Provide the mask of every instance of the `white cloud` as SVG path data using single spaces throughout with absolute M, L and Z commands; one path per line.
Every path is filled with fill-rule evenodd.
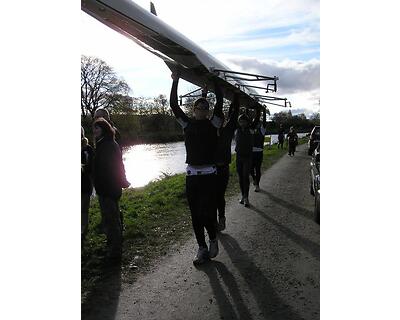
M 289 60 L 278 61 L 266 60 L 261 60 L 256 58 L 231 55 L 218 55 L 218 58 L 233 70 L 250 72 L 270 76 L 279 76 L 278 87 L 279 92 L 285 94 L 319 89 L 320 81 L 320 64 L 318 60 L 312 60 L 304 62 Z
M 247 52 L 264 50 L 265 52 L 269 52 L 265 49 L 276 48 L 293 45 L 303 47 L 314 44 L 319 44 L 319 32 L 308 28 L 301 30 L 294 30 L 284 35 L 278 36 L 270 36 L 266 35 L 253 38 L 242 39 L 244 37 L 224 37 L 209 40 L 203 43 L 204 48 L 213 52 L 234 52 L 243 51 Z
M 319 110 L 320 78 L 320 64 L 318 60 L 312 60 L 304 62 L 291 60 L 276 61 L 270 60 L 262 60 L 251 57 L 247 57 L 232 55 L 217 55 L 219 59 L 234 71 L 242 71 L 246 72 L 279 77 L 278 86 L 278 90 L 276 94 L 267 94 L 272 96 L 286 97 L 291 102 L 293 109 L 308 109 L 310 113 Z M 282 111 L 282 108 L 271 106 L 270 109 L 271 113 Z M 261 90 L 257 90 L 262 94 Z
M 178 0 L 170 0 L 168 1 L 153 1 L 159 18 L 194 41 L 201 44 L 211 38 L 216 39 L 228 36 L 235 36 L 246 33 L 264 29 L 268 29 L 280 27 L 286 27 L 305 23 L 319 28 L 319 0 L 253 0 L 247 1 L 237 0 L 225 1 L 205 0 L 201 1 L 189 0 L 184 1 Z M 149 10 L 149 0 L 136 0 L 135 2 L 147 10 Z

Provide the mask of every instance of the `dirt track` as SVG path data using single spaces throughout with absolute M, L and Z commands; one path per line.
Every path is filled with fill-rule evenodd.
M 116 278 L 114 294 L 109 305 L 99 305 L 96 311 L 85 319 L 167 319 L 171 320 L 184 319 L 242 319 L 249 320 L 254 319 L 310 320 L 319 318 L 319 226 L 313 220 L 313 198 L 309 193 L 309 165 L 310 159 L 306 154 L 306 145 L 298 147 L 295 157 L 285 156 L 261 176 L 261 193 L 254 193 L 252 186 L 250 196 L 251 208 L 245 208 L 235 200 L 227 204 L 227 229 L 219 235 L 220 254 L 211 262 L 197 269 L 193 266 L 192 261 L 196 248 L 194 237 L 181 247 L 172 249 L 169 255 L 160 259 L 151 272 L 142 276 L 132 285 L 121 285 Z

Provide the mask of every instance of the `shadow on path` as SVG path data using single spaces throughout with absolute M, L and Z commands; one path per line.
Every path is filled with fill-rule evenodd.
M 88 298 L 86 303 L 82 305 L 81 316 L 81 320 L 115 320 L 121 288 L 121 264 L 117 263 L 112 265 L 105 263 L 102 267 L 101 275 L 102 279 L 98 281 L 99 283 Z
M 266 194 L 271 200 L 295 213 L 299 214 L 310 220 L 314 220 L 314 213 L 311 211 L 298 206 L 288 202 L 282 199 L 275 196 L 269 192 L 264 190 L 260 190 L 260 193 Z
M 256 265 L 244 250 L 243 251 L 236 240 L 228 234 L 220 234 L 219 238 L 220 242 L 229 256 L 232 262 L 246 282 L 255 299 L 261 313 L 259 315 L 265 319 L 286 320 L 302 320 L 303 318 L 294 311 L 289 305 L 285 304 L 277 294 L 270 282 L 260 269 Z
M 211 262 L 197 268 L 198 269 L 206 273 L 210 280 L 210 283 L 217 301 L 219 307 L 221 319 L 234 319 L 251 320 L 253 319 L 240 293 L 238 285 L 233 275 L 226 267 L 223 263 L 216 261 L 209 261 Z M 239 319 L 237 316 L 232 305 L 227 296 L 218 277 L 219 274 L 228 289 L 239 314 Z
M 302 247 L 302 248 L 308 252 L 319 261 L 320 257 L 320 248 L 319 244 L 317 244 L 310 240 L 302 237 L 292 231 L 288 228 L 278 222 L 257 208 L 251 205 L 250 210 L 254 211 L 260 215 L 265 219 L 274 225 L 284 234 L 289 238 Z

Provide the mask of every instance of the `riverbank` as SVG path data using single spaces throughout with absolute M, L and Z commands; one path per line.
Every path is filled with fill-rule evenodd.
M 192 234 L 190 217 L 185 192 L 185 177 L 183 173 L 171 176 L 166 176 L 161 180 L 153 182 L 142 188 L 124 190 L 120 203 L 121 211 L 123 212 L 125 225 L 123 257 L 121 267 L 121 282 L 134 282 L 139 272 L 148 271 L 157 256 L 166 254 L 170 249 L 188 238 Z M 81 268 L 82 272 L 81 293 L 82 311 L 88 310 L 96 300 L 96 295 L 103 294 L 107 291 L 102 285 L 109 274 L 110 267 L 104 257 L 105 251 L 105 237 L 94 230 L 100 219 L 100 213 L 97 199 L 93 199 L 89 212 L 90 218 L 89 232 L 86 243 L 82 250 Z M 280 150 L 274 145 L 264 149 L 263 171 L 273 165 L 282 155 L 286 154 L 287 149 Z M 230 179 L 226 194 L 228 198 L 237 195 L 239 191 L 238 179 L 236 174 L 235 155 L 230 166 Z M 307 139 L 300 139 L 301 143 L 305 143 Z
M 139 144 L 160 143 L 175 142 L 184 140 L 182 129 L 174 116 L 161 114 L 147 115 L 115 114 L 111 117 L 114 124 L 118 129 L 121 135 L 121 139 L 120 143 L 122 147 L 126 147 Z M 92 124 L 93 120 L 89 117 L 82 117 L 81 124 L 85 131 L 86 135 L 89 141 L 93 141 Z

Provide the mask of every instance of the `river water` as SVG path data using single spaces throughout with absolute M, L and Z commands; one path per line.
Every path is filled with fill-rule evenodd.
M 127 179 L 131 183 L 131 187 L 140 187 L 144 186 L 150 182 L 159 178 L 166 174 L 174 174 L 184 172 L 186 167 L 185 160 L 186 153 L 185 150 L 184 142 L 174 142 L 172 143 L 135 145 L 130 147 L 124 148 L 123 157 Z M 278 135 L 271 135 L 271 140 L 273 144 L 278 142 Z M 305 133 L 298 133 L 299 139 L 307 134 Z M 234 150 L 234 144 L 231 149 Z

